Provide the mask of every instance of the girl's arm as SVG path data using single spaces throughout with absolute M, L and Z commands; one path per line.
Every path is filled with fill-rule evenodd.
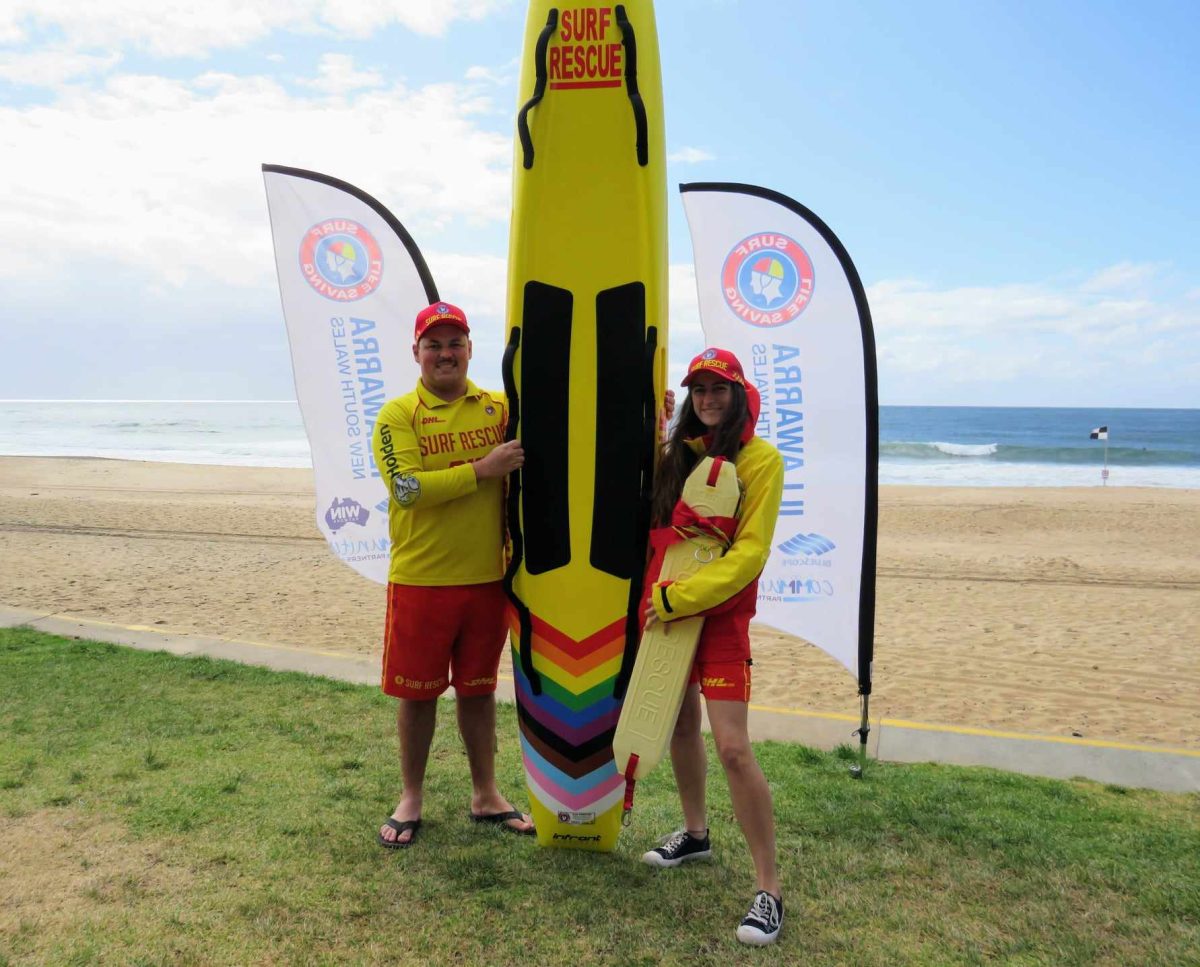
M 739 522 L 732 545 L 727 553 L 690 576 L 674 583 L 656 584 L 650 596 L 658 619 L 666 621 L 698 614 L 716 608 L 740 592 L 760 575 L 769 556 L 782 496 L 784 472 L 782 458 L 774 447 L 760 440 L 761 446 L 749 444 L 739 456 L 736 467 L 745 490 Z

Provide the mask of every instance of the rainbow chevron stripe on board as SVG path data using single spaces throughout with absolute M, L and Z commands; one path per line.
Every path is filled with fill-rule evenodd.
M 514 648 L 514 667 L 523 758 L 531 797 L 532 815 L 539 830 L 549 830 L 552 845 L 600 849 L 619 833 L 624 784 L 613 763 L 611 740 L 622 706 L 613 696 L 613 685 L 621 667 L 625 644 L 624 616 L 590 637 L 578 642 L 535 617 L 533 621 L 534 666 L 541 678 L 541 694 L 534 695 L 529 681 L 523 674 L 519 655 Z

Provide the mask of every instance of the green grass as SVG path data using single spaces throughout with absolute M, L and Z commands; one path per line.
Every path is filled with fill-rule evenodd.
M 715 862 L 661 873 L 640 865 L 638 855 L 679 820 L 668 766 L 640 784 L 633 825 L 612 855 L 541 849 L 532 841 L 468 824 L 468 769 L 445 702 L 430 763 L 424 827 L 414 849 L 391 852 L 376 847 L 375 833 L 398 793 L 393 703 L 374 689 L 203 659 L 185 659 L 19 630 L 0 630 L 0 843 L 16 853 L 0 869 L 0 964 L 209 964 L 372 963 L 569 965 L 751 963 L 833 965 L 963 964 L 1200 964 L 1200 797 L 1166 795 L 1083 782 L 1039 780 L 983 769 L 872 764 L 862 782 L 848 779 L 844 756 L 777 742 L 755 747 L 775 794 L 788 921 L 779 945 L 764 951 L 741 949 L 732 934 L 753 893 L 753 875 L 715 758 L 709 775 Z M 514 713 L 501 706 L 499 770 L 503 789 L 524 802 Z M 63 825 L 68 846 L 34 862 L 37 844 Z M 46 878 L 59 869 L 70 877 L 47 894 Z

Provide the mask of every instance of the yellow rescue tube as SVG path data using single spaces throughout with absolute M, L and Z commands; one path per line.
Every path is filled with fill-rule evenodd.
M 643 635 L 613 742 L 614 760 L 617 770 L 628 778 L 641 779 L 656 767 L 665 753 L 680 710 L 704 620 L 703 616 L 694 616 L 653 624 Z M 699 462 L 685 482 L 681 499 L 701 518 L 735 518 L 742 495 L 733 462 L 707 457 Z M 662 567 L 655 581 L 681 581 L 724 553 L 726 544 L 710 533 L 694 533 L 665 550 Z M 626 771 L 633 755 L 638 756 L 632 774 Z
M 541 844 L 607 850 L 614 848 L 620 827 L 622 787 L 610 747 L 637 628 L 630 625 L 631 602 L 636 606 L 645 560 L 648 490 L 657 448 L 657 428 L 665 376 L 667 312 L 666 194 L 662 99 L 653 3 L 642 0 L 622 4 L 562 7 L 536 0 L 529 6 L 520 83 L 510 244 L 505 375 L 515 434 L 523 441 L 527 462 L 510 489 L 509 525 L 514 557 L 509 572 L 513 654 L 522 745 L 533 813 Z

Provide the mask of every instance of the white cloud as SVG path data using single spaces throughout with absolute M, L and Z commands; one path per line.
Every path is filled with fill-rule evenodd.
M 692 164 L 715 160 L 715 156 L 706 150 L 696 147 L 686 146 L 676 151 L 668 154 L 667 159 L 671 163 Z
M 669 316 L 670 332 L 674 335 L 688 333 L 702 338 L 702 331 L 700 323 L 698 297 L 694 265 L 690 263 L 679 263 L 669 265 L 669 291 L 670 295 Z
M 1177 326 L 1174 303 L 1146 296 L 1144 287 L 1160 270 L 1156 265 L 1123 263 L 1097 272 L 1076 286 L 1050 282 L 935 290 L 922 283 L 909 280 L 882 281 L 870 287 L 869 293 L 873 314 L 886 318 L 891 326 L 929 331 L 945 329 L 977 335 L 999 332 L 1038 332 L 1052 330 L 1100 339 L 1122 324 Z
M 268 78 L 209 73 L 187 82 L 152 76 L 116 75 L 97 91 L 67 87 L 51 105 L 0 108 L 0 153 L 5 159 L 5 178 L 0 183 L 0 241 L 6 252 L 0 275 L 52 284 L 68 267 L 98 259 L 138 269 L 149 280 L 177 286 L 192 277 L 218 287 L 272 285 L 273 264 L 259 164 L 266 161 L 328 172 L 361 187 L 392 209 L 421 242 L 460 219 L 473 224 L 503 223 L 509 214 L 511 138 L 481 130 L 474 121 L 483 104 L 473 90 L 446 84 L 410 89 L 399 86 L 298 98 Z
M 1137 291 L 1146 283 L 1152 280 L 1164 267 L 1158 264 L 1122 262 L 1098 272 L 1081 285 L 1081 290 L 1085 292 L 1122 292 Z
M 344 94 L 354 90 L 385 86 L 385 77 L 379 70 L 358 70 L 355 66 L 353 57 L 343 54 L 327 53 L 322 56 L 318 65 L 318 78 L 302 81 L 304 85 L 333 95 Z
M 28 53 L 9 54 L 0 61 L 0 78 L 17 85 L 43 87 L 57 87 L 68 81 L 84 75 L 107 72 L 120 61 L 121 55 L 115 51 L 100 55 L 87 54 L 63 48 L 48 48 Z
M 1176 294 L 1160 279 L 1162 266 L 1125 262 L 1104 269 L 1077 283 L 1050 282 L 940 290 L 912 281 L 882 281 L 867 289 L 876 335 L 882 395 L 887 402 L 1074 403 L 1106 399 L 1105 393 L 1125 394 L 1123 402 L 1132 404 L 1165 387 L 1184 392 L 1184 367 L 1200 353 L 1200 308 L 1184 294 Z
M 66 46 L 77 49 L 141 49 L 159 56 L 201 56 L 215 50 L 244 47 L 279 30 L 361 39 L 393 23 L 420 34 L 440 37 L 455 20 L 478 20 L 509 4 L 512 0 L 377 0 L 368 4 L 353 0 L 292 0 L 288 4 L 272 0 L 209 0 L 204 4 L 164 3 L 159 0 L 23 0 L 7 0 L 0 8 L 0 43 L 17 43 L 35 31 L 52 31 L 62 35 Z
M 502 323 L 506 316 L 507 260 L 502 256 L 460 254 L 446 251 L 433 251 L 423 253 L 435 280 L 441 297 L 461 307 L 472 322 L 478 317 Z M 491 327 L 497 334 L 497 340 L 502 338 L 503 326 Z M 482 327 L 475 327 L 478 333 Z
M 515 57 L 498 69 L 480 65 L 475 65 L 468 68 L 465 74 L 465 80 L 484 83 L 496 86 L 504 86 L 514 82 L 520 67 L 520 57 Z

